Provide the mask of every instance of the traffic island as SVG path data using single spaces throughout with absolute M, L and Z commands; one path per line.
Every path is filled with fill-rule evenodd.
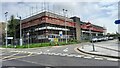
M 80 48 L 77 48 L 78 51 L 82 52 L 82 53 L 89 54 L 89 55 L 103 56 L 103 57 L 109 57 L 109 58 L 120 59 L 120 57 L 116 55 L 112 55 L 107 52 L 107 49 L 99 48 L 99 47 L 95 47 L 96 49 L 100 49 L 100 50 L 92 51 L 92 49 L 89 48 L 87 49 L 87 47 L 82 48 L 81 46 Z M 88 47 L 91 47 L 91 46 L 88 46 Z M 113 52 L 111 51 L 111 53 Z M 105 51 L 103 52 L 103 51 Z M 85 48 L 86 48 L 86 49 Z M 86 49 L 87 49 L 87 50 Z M 101 50 L 101 51 L 100 51 Z M 106 51 L 105 50 L 106 50 Z

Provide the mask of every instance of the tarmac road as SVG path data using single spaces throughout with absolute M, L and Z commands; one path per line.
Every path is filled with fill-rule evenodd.
M 2 63 L 3 67 L 6 66 L 49 66 L 53 67 L 60 66 L 118 66 L 118 62 L 114 61 L 112 61 L 106 60 L 106 57 L 94 56 L 84 54 L 76 51 L 75 48 L 82 45 L 88 44 L 89 43 L 85 43 L 81 44 L 73 45 L 61 46 L 47 47 L 37 48 L 21 49 L 7 49 L 7 53 L 5 49 L 2 50 L 4 54 L 3 53 L 2 58 L 3 62 Z M 108 42 L 103 42 L 106 43 Z M 94 59 L 97 58 L 99 59 Z

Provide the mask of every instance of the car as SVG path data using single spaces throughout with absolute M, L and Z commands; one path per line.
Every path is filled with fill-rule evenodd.
M 108 37 L 108 40 L 113 40 L 115 38 L 111 37 Z
M 91 42 L 97 42 L 98 40 L 98 38 L 91 38 L 93 39 L 89 41 Z
M 98 37 L 98 42 L 101 42 L 102 40 L 102 38 L 100 37 Z

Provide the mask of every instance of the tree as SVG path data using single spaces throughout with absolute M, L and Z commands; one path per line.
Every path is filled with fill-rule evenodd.
M 11 40 L 11 44 L 13 44 L 16 39 L 16 27 L 19 23 L 19 19 L 15 19 L 14 15 L 11 15 L 10 20 L 8 22 L 8 36 L 13 37 L 13 40 Z

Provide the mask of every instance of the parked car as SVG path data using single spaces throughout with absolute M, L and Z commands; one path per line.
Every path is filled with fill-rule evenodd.
M 94 41 L 92 42 L 97 42 L 98 40 L 98 38 L 91 38 L 93 39 L 89 41 L 91 42 Z
M 108 37 L 108 40 L 113 40 L 115 38 L 111 37 Z

